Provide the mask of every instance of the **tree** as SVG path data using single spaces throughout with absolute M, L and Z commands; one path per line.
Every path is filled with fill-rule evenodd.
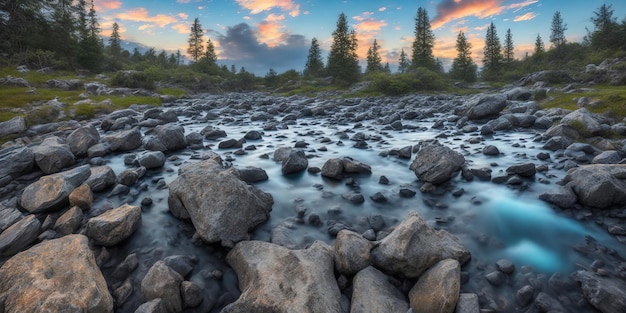
M 91 71 L 96 71 L 100 70 L 102 63 L 103 49 L 102 42 L 99 37 L 100 30 L 94 6 L 93 0 L 90 3 L 90 7 L 88 13 L 86 11 L 86 4 L 84 0 L 79 0 L 77 8 L 79 11 L 79 24 L 80 36 L 79 47 L 78 62 L 82 67 Z
M 317 39 L 312 37 L 311 46 L 309 50 L 306 63 L 304 71 L 304 75 L 312 77 L 318 77 L 322 75 L 324 70 L 324 66 L 321 54 L 321 50 Z
M 405 73 L 410 68 L 411 64 L 406 55 L 403 49 L 402 49 L 399 57 L 398 70 L 401 73 Z
M 379 46 L 376 39 L 374 39 L 372 46 L 368 49 L 366 61 L 367 61 L 366 73 L 371 73 L 383 71 L 382 60 L 379 53 Z
M 540 35 L 538 34 L 536 39 L 535 44 L 534 56 L 539 57 L 540 57 L 544 54 L 545 50 L 543 41 Z
M 502 58 L 502 50 L 501 45 L 493 21 L 487 29 L 485 44 L 483 51 L 484 52 L 483 63 L 483 74 L 487 79 L 491 79 L 495 78 L 498 73 L 500 69 L 500 65 Z
M 193 23 L 191 29 L 190 35 L 188 41 L 189 46 L 187 50 L 194 62 L 197 62 L 201 58 L 203 51 L 203 31 L 198 18 L 195 18 Z
M 359 75 L 358 57 L 356 52 L 357 48 L 357 44 L 356 33 L 348 28 L 347 18 L 345 14 L 341 13 L 337 22 L 337 27 L 333 34 L 333 40 L 328 58 L 328 73 L 338 79 L 340 83 L 349 84 L 358 81 Z
M 566 43 L 565 32 L 567 30 L 567 26 L 564 22 L 559 11 L 556 11 L 553 16 L 551 28 L 550 42 L 552 43 L 555 48 L 559 49 Z
M 115 58 L 120 56 L 122 50 L 121 45 L 121 38 L 119 32 L 119 25 L 115 21 L 112 26 L 112 32 L 109 38 L 108 44 L 109 43 L 108 49 L 111 56 Z
M 203 58 L 208 64 L 212 66 L 216 65 L 217 59 L 217 54 L 216 54 L 214 45 L 210 39 L 207 40 L 207 45 L 205 54 Z
M 618 48 L 624 41 L 622 34 L 620 34 L 620 28 L 615 16 L 613 16 L 614 12 L 611 5 L 604 4 L 594 12 L 594 15 L 591 19 L 594 25 L 594 30 L 590 35 L 590 42 L 592 47 L 598 50 Z
M 468 82 L 475 82 L 477 78 L 477 66 L 473 61 L 471 57 L 471 44 L 467 40 L 464 33 L 461 30 L 457 36 L 456 44 L 457 56 L 453 61 L 450 72 L 450 76 L 455 79 L 459 79 Z
M 505 37 L 503 53 L 503 58 L 505 63 L 511 63 L 514 59 L 514 49 L 512 36 L 510 28 L 508 28 Z
M 433 33 L 428 16 L 427 11 L 421 7 L 419 7 L 415 21 L 415 38 L 413 43 L 412 68 L 423 67 L 433 70 L 438 70 L 433 54 L 433 50 L 435 39 L 434 33 Z

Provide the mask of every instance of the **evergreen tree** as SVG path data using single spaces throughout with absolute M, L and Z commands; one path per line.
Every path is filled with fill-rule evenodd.
M 411 64 L 406 55 L 403 49 L 402 48 L 399 58 L 399 65 L 398 70 L 400 73 L 404 73 L 408 71 L 411 65 Z
M 467 40 L 464 33 L 460 31 L 457 37 L 456 43 L 457 57 L 453 61 L 450 72 L 450 76 L 454 79 L 459 79 L 468 82 L 475 82 L 477 78 L 477 65 L 473 61 L 471 57 L 471 44 Z
M 366 62 L 367 60 L 366 74 L 377 72 L 383 71 L 382 60 L 379 53 L 379 46 L 376 39 L 374 39 L 372 46 L 368 49 Z
M 514 48 L 512 36 L 510 28 L 506 32 L 504 44 L 503 58 L 505 63 L 511 63 L 514 59 Z
M 189 46 L 187 51 L 190 55 L 193 61 L 196 62 L 201 58 L 203 51 L 203 31 L 198 18 L 195 18 L 193 23 L 191 29 L 190 35 L 188 41 Z
M 338 79 L 340 83 L 345 83 L 350 84 L 358 81 L 359 75 L 358 57 L 356 52 L 357 48 L 357 44 L 356 33 L 348 28 L 347 18 L 345 14 L 341 13 L 337 22 L 337 27 L 333 34 L 333 40 L 328 58 L 328 73 Z
M 217 58 L 218 60 L 214 45 L 210 39 L 207 40 L 207 45 L 205 54 L 203 58 L 204 61 L 208 63 L 208 65 L 212 66 L 216 66 Z
M 614 49 L 620 47 L 625 40 L 620 32 L 620 28 L 615 16 L 613 16 L 614 12 L 611 5 L 604 4 L 594 12 L 594 15 L 591 19 L 594 25 L 594 31 L 590 35 L 590 39 L 592 47 L 598 50 L 607 49 Z
M 122 51 L 121 44 L 121 38 L 119 32 L 119 25 L 115 21 L 112 26 L 112 32 L 109 39 L 109 44 L 108 48 L 110 55 L 114 58 L 116 58 L 120 56 Z
M 544 54 L 545 50 L 543 41 L 540 35 L 538 34 L 536 39 L 535 44 L 534 56 L 540 57 Z
M 487 29 L 486 37 L 485 41 L 483 63 L 483 72 L 484 76 L 488 79 L 494 79 L 499 72 L 502 59 L 502 50 L 500 41 L 493 21 Z
M 177 50 L 175 57 L 176 59 L 176 66 L 182 65 L 181 64 L 182 60 L 182 56 L 180 50 Z
M 387 74 L 391 74 L 391 70 L 390 67 L 389 62 L 386 62 L 383 68 L 383 72 Z
M 419 7 L 415 21 L 415 39 L 413 43 L 412 68 L 423 67 L 433 70 L 439 70 L 433 55 L 433 50 L 435 39 L 434 33 L 433 33 L 428 16 L 427 11 L 421 7 Z
M 567 30 L 567 26 L 564 22 L 559 11 L 556 11 L 553 16 L 551 28 L 550 42 L 552 43 L 555 48 L 560 49 L 566 43 L 565 32 Z
M 100 30 L 94 6 L 93 0 L 90 3 L 89 11 L 87 14 L 84 0 L 80 0 L 78 3 L 79 15 L 79 22 L 80 36 L 78 62 L 82 67 L 91 71 L 99 71 L 102 65 L 103 55 L 103 49 L 102 42 L 99 37 Z
M 322 75 L 324 70 L 324 66 L 318 41 L 316 38 L 312 38 L 311 45 L 308 53 L 307 60 L 304 71 L 304 75 L 312 77 L 318 77 Z

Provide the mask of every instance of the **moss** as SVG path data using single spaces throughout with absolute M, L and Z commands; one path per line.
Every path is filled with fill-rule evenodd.
M 540 103 L 543 109 L 554 108 L 554 107 L 572 110 L 578 109 L 575 98 L 586 97 L 591 98 L 594 105 L 587 106 L 588 110 L 593 113 L 600 114 L 610 117 L 616 120 L 620 120 L 626 117 L 626 88 L 617 86 L 601 85 L 595 85 L 592 90 L 579 90 L 572 93 L 563 93 L 554 91 L 550 93 L 550 97 Z

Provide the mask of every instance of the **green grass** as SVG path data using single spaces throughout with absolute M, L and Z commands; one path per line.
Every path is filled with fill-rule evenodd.
M 51 79 L 61 79 L 66 80 L 73 79 L 77 78 L 76 74 L 69 72 L 62 72 L 56 71 L 52 73 L 48 74 L 44 73 L 40 73 L 34 70 L 24 73 L 19 73 L 15 67 L 2 67 L 0 70 L 0 77 L 3 78 L 9 75 L 13 77 L 21 77 L 25 79 L 32 85 L 36 87 L 40 86 L 44 86 L 47 81 Z
M 315 97 L 319 93 L 328 91 L 332 91 L 345 90 L 345 88 L 341 88 L 336 86 L 327 85 L 329 86 L 302 85 L 296 88 L 289 90 L 281 92 L 281 95 L 286 96 L 301 95 L 311 97 Z
M 616 120 L 620 120 L 626 117 L 626 88 L 622 86 L 595 85 L 592 90 L 586 91 L 578 91 L 571 93 L 564 93 L 552 91 L 548 94 L 548 98 L 540 102 L 543 109 L 556 108 L 560 108 L 572 110 L 578 109 L 577 103 L 577 99 L 584 97 L 590 98 L 591 102 L 597 104 L 585 106 L 590 112 L 603 115 Z
M 187 94 L 187 91 L 183 89 L 177 88 L 159 88 L 156 92 L 162 95 L 172 95 L 180 98 L 181 97 Z

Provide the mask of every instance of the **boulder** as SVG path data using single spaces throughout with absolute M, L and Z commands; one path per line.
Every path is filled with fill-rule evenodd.
M 460 283 L 460 275 L 461 269 L 458 260 L 447 259 L 437 263 L 421 275 L 416 283 L 409 292 L 409 298 L 411 307 L 414 313 L 427 313 L 432 312 L 453 313 L 459 299 Z
M 16 176 L 22 173 L 30 172 L 35 164 L 35 159 L 33 151 L 29 147 L 23 146 L 17 146 L 0 150 L 0 164 L 3 164 L 0 167 L 0 176 L 7 175 Z
M 184 133 L 184 129 L 182 126 L 171 124 L 167 124 L 163 125 L 155 126 L 154 131 L 160 142 L 166 147 L 168 151 L 173 151 L 182 149 L 186 147 L 187 145 Z
M 510 174 L 518 175 L 524 177 L 531 177 L 535 176 L 536 172 L 536 168 L 534 164 L 532 163 L 520 163 L 509 166 L 506 170 L 507 173 Z
M 15 134 L 23 133 L 27 130 L 27 126 L 26 121 L 23 117 L 19 116 L 11 119 L 7 121 L 0 122 L 0 138 L 8 135 Z
M 601 125 L 592 114 L 585 108 L 580 108 L 568 114 L 561 119 L 561 123 L 568 125 L 574 128 L 582 135 L 586 137 L 597 135 L 601 133 L 602 129 Z
M 455 309 L 454 313 L 480 313 L 479 299 L 477 294 L 471 293 L 461 293 L 458 300 L 456 309 Z
M 107 246 L 115 245 L 129 237 L 133 232 L 137 230 L 141 222 L 141 208 L 138 206 L 133 206 L 125 204 L 117 208 L 108 211 L 98 216 L 89 219 L 86 228 L 86 235 L 97 244 Z
M 69 196 L 72 191 L 83 183 L 90 175 L 90 169 L 88 165 L 84 165 L 73 169 L 59 173 L 41 177 L 39 180 L 31 184 L 25 188 L 21 196 L 20 204 L 25 210 L 31 213 L 39 213 L 57 209 L 65 205 L 69 200 Z
M 87 184 L 84 183 L 78 187 L 71 192 L 69 196 L 69 203 L 71 207 L 76 206 L 82 209 L 86 209 L 90 208 L 93 201 L 93 193 L 90 188 Z
M 168 313 L 168 311 L 165 307 L 163 299 L 159 298 L 154 299 L 146 302 L 140 305 L 134 312 L 135 313 Z
M 73 131 L 67 138 L 67 142 L 69 146 L 70 150 L 75 156 L 79 157 L 86 156 L 90 147 L 100 142 L 100 136 L 97 129 L 92 125 L 81 127 Z
M 567 184 L 558 188 L 547 191 L 539 195 L 539 199 L 555 205 L 561 208 L 566 209 L 570 208 L 576 203 L 577 199 L 576 195 L 571 188 L 571 184 Z
M 371 174 L 371 166 L 367 164 L 358 161 L 352 158 L 348 157 L 344 157 L 341 159 L 343 166 L 343 172 L 345 173 L 358 174 Z
M 280 147 L 274 151 L 273 158 L 274 161 L 278 162 L 282 162 L 287 159 L 288 159 L 292 150 L 292 148 L 290 147 Z
M 77 206 L 73 206 L 59 217 L 54 224 L 53 228 L 59 235 L 63 236 L 71 234 L 81 226 L 84 215 L 81 209 Z
M 227 255 L 226 260 L 237 274 L 240 289 L 242 293 L 238 300 L 225 307 L 221 312 L 225 313 L 244 312 L 273 312 L 282 313 L 319 312 L 338 313 L 342 312 L 340 302 L 341 294 L 333 273 L 333 262 L 332 249 L 327 245 L 318 241 L 314 242 L 309 248 L 301 250 L 292 250 L 275 244 L 258 241 L 241 241 Z
M 50 174 L 59 172 L 63 169 L 75 163 L 75 157 L 70 148 L 61 138 L 53 136 L 44 139 L 42 143 L 32 148 L 33 149 L 36 165 L 46 174 Z
M 350 230 L 341 230 L 337 235 L 334 246 L 334 262 L 336 270 L 341 274 L 348 275 L 353 275 L 365 268 L 371 265 L 370 254 L 371 249 L 374 247 L 374 243 L 366 239 L 362 236 Z
M 621 161 L 621 157 L 619 152 L 614 150 L 609 150 L 611 151 L 604 151 L 601 153 L 597 155 L 592 159 L 591 163 L 596 164 L 615 164 Z
M 388 277 L 380 271 L 370 265 L 357 273 L 353 280 L 353 289 L 350 313 L 384 312 L 395 313 L 406 313 L 409 307 L 406 297 L 403 293 L 390 283 Z M 434 313 L 439 311 L 430 311 Z
M 182 300 L 180 288 L 181 284 L 183 281 L 183 277 L 175 271 L 166 265 L 163 261 L 159 260 L 153 264 L 141 282 L 141 289 L 144 299 L 148 301 L 160 298 L 162 301 L 161 305 L 166 309 L 166 312 L 182 312 Z
M 208 243 L 221 242 L 223 246 L 232 246 L 237 242 L 248 238 L 248 232 L 268 219 L 273 203 L 273 199 L 271 195 L 245 183 L 230 171 L 225 170 L 220 164 L 213 160 L 209 159 L 181 167 L 177 178 L 170 184 L 168 202 L 170 210 L 175 216 L 182 217 L 187 213 L 200 237 Z
M 261 168 L 248 166 L 241 168 L 232 168 L 228 170 L 230 171 L 241 180 L 247 183 L 255 183 L 263 181 L 268 180 L 268 176 L 265 170 Z
M 200 134 L 204 136 L 204 138 L 205 138 L 209 140 L 215 140 L 222 137 L 226 137 L 227 135 L 225 131 L 214 127 L 209 125 L 200 131 Z
M 109 149 L 114 152 L 117 151 L 131 151 L 136 149 L 142 145 L 142 137 L 141 133 L 138 128 L 133 128 L 131 129 L 118 131 L 112 134 L 105 136 L 102 141 L 109 144 Z
M 572 190 L 576 195 L 579 203 L 590 207 L 602 209 L 620 205 L 618 206 L 626 205 L 626 165 L 620 164 L 591 164 L 570 169 L 562 181 L 567 184 L 570 183 Z
M 326 161 L 323 166 L 321 170 L 321 175 L 325 177 L 334 179 L 339 180 L 343 178 L 343 162 L 338 158 L 331 158 Z
M 147 169 L 162 168 L 166 161 L 166 158 L 163 152 L 159 151 L 144 151 L 137 156 L 137 160 L 139 163 L 139 165 L 144 167 Z
M 41 227 L 41 223 L 33 213 L 23 218 L 9 227 L 0 234 L 0 255 L 5 256 L 14 255 L 30 245 L 37 239 Z
M 506 95 L 486 94 L 480 94 L 475 96 L 468 100 L 467 109 L 465 113 L 468 119 L 473 120 L 480 120 L 485 119 L 496 116 L 506 107 L 507 103 L 507 99 Z
M 449 148 L 438 143 L 432 143 L 422 147 L 416 154 L 416 156 L 411 165 L 410 168 L 421 181 L 436 184 L 441 184 L 451 179 L 461 168 L 465 162 L 465 158 L 460 153 L 456 152 Z
M 4 312 L 85 312 L 104 313 L 113 312 L 113 300 L 108 290 L 107 284 L 97 264 L 93 253 L 89 247 L 87 237 L 80 235 L 69 235 L 56 239 L 45 241 L 29 249 L 14 256 L 5 262 L 0 269 L 0 296 L 3 300 Z
M 512 89 L 505 92 L 505 94 L 508 100 L 521 101 L 525 101 L 529 100 L 532 96 L 532 92 L 528 88 L 524 87 L 517 87 Z
M 604 313 L 615 313 L 626 312 L 626 282 L 618 278 L 612 278 L 599 276 L 592 272 L 586 271 L 579 271 L 574 274 L 574 277 L 581 285 L 582 292 L 585 297 L 595 308 Z
M 283 160 L 281 170 L 284 175 L 292 174 L 300 172 L 305 170 L 308 166 L 308 160 L 303 150 L 290 150 L 289 157 Z
M 385 272 L 397 274 L 409 278 L 417 278 L 428 269 L 440 261 L 447 259 L 455 259 L 462 265 L 470 259 L 470 252 L 463 246 L 455 236 L 443 230 L 436 230 L 430 227 L 415 211 L 411 211 L 405 219 L 387 236 L 377 243 L 376 247 L 372 249 L 371 256 L 374 265 Z
M 94 192 L 98 192 L 103 190 L 115 184 L 117 180 L 117 176 L 111 167 L 107 165 L 98 166 L 91 168 L 91 174 L 85 182 L 90 188 Z

